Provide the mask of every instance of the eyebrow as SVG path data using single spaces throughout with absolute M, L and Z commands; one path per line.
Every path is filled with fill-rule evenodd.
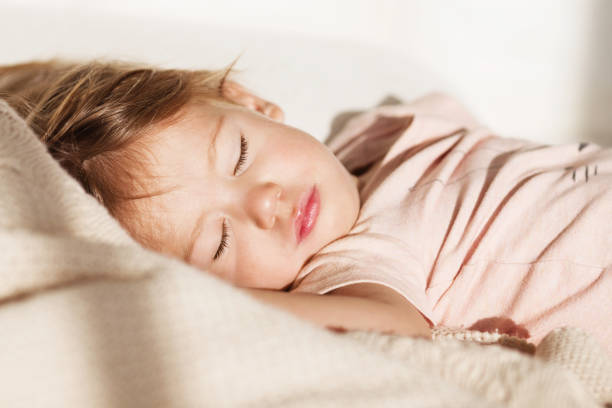
M 189 245 L 187 246 L 183 256 L 184 261 L 189 263 L 197 238 L 201 235 L 203 228 L 204 221 L 206 213 L 203 211 L 199 216 L 196 222 L 196 224 L 190 236 Z M 217 121 L 215 128 L 210 139 L 211 139 L 208 149 L 209 158 L 213 153 L 216 158 L 216 141 L 220 130 L 223 124 L 226 115 L 221 115 Z

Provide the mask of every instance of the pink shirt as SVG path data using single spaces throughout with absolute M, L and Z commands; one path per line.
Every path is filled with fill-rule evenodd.
M 537 343 L 552 329 L 563 326 L 580 327 L 595 335 L 612 355 L 612 170 L 612 150 L 589 143 L 549 146 L 518 139 L 500 138 L 479 124 L 455 101 L 443 95 L 430 95 L 411 104 L 380 107 L 353 118 L 329 145 L 349 170 L 359 176 L 361 208 L 357 222 L 349 234 L 327 245 L 303 267 L 292 287 L 292 291 L 323 294 L 340 287 L 361 282 L 375 282 L 392 288 L 402 295 L 435 325 L 505 331 L 512 324 L 517 334 Z

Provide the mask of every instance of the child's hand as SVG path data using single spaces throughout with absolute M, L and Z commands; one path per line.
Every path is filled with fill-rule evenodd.
M 499 317 L 493 317 L 482 319 L 473 324 L 469 329 L 472 330 L 476 330 L 484 332 L 505 334 L 511 336 L 526 339 L 530 337 L 529 331 L 523 326 L 516 324 L 512 319 L 501 316 Z

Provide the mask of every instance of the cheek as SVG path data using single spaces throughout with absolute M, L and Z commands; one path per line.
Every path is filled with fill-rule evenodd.
M 235 254 L 235 276 L 234 283 L 239 286 L 256 287 L 262 282 L 265 282 L 267 269 L 274 265 L 274 252 L 265 237 L 263 239 L 251 230 L 247 229 L 239 232 L 240 236 L 237 243 Z
M 290 132 L 284 132 L 286 133 L 276 134 L 268 139 L 268 143 L 266 147 L 265 151 L 276 157 L 282 158 L 285 162 L 289 159 L 295 159 L 302 158 L 310 160 L 317 157 L 321 154 L 321 147 L 325 147 L 311 136 Z
M 284 286 L 288 278 L 293 272 L 297 273 L 296 267 L 295 254 L 288 253 L 277 243 L 267 237 L 254 234 L 249 238 L 241 239 L 240 246 L 240 250 L 236 252 L 235 277 L 234 284 L 245 287 L 258 288 L 280 288 Z

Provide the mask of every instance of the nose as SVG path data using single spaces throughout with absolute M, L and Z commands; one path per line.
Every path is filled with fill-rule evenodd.
M 283 190 L 279 185 L 271 182 L 260 184 L 251 188 L 246 198 L 247 202 L 246 205 L 248 214 L 260 228 L 268 229 L 272 228 L 275 224 L 279 201 Z

